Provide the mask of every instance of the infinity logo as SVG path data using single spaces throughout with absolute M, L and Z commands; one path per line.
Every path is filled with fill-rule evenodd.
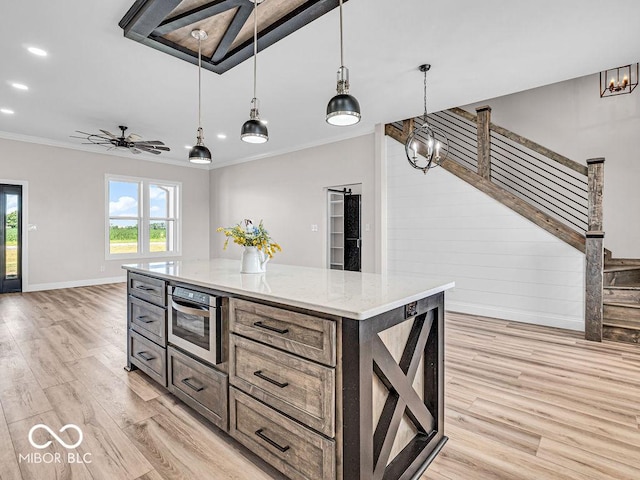
M 59 431 L 59 434 L 69 429 L 73 429 L 77 431 L 79 437 L 76 443 L 69 445 L 63 440 L 48 426 L 44 424 L 36 424 L 30 430 L 28 436 L 29 441 L 34 448 L 41 449 L 47 448 L 53 442 L 50 440 L 43 444 L 37 444 L 33 439 L 34 432 L 39 429 L 43 429 L 47 431 L 59 444 L 68 449 L 72 449 L 77 447 L 83 442 L 83 434 L 80 428 L 73 424 L 64 425 Z

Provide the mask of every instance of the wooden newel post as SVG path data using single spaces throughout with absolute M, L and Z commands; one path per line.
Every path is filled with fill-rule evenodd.
M 586 234 L 586 243 L 585 247 L 586 263 L 585 331 L 586 340 L 602 341 L 603 301 L 604 238 L 603 223 L 603 207 L 602 203 L 604 176 L 604 158 L 587 159 L 588 171 L 588 230 Z
M 477 116 L 477 131 L 478 153 L 478 174 L 486 179 L 490 179 L 491 175 L 491 165 L 490 161 L 491 151 L 490 126 L 491 120 L 491 106 L 484 106 L 476 108 Z

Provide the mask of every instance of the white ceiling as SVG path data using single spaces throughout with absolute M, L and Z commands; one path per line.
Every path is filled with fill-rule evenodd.
M 247 61 L 220 76 L 203 70 L 203 125 L 206 145 L 213 151 L 215 166 L 267 156 L 371 132 L 375 125 L 421 114 L 422 106 L 422 77 L 416 67 L 423 62 L 433 64 L 428 76 L 430 112 L 462 105 L 584 75 L 640 60 L 640 0 L 543 0 L 529 1 L 497 0 L 350 0 L 345 6 L 345 62 L 351 73 L 351 93 L 358 98 L 362 108 L 363 121 L 355 127 L 332 127 L 324 122 L 326 103 L 335 93 L 335 75 L 339 62 L 338 9 L 327 14 L 259 54 L 258 94 L 263 118 L 268 119 L 270 141 L 263 145 L 247 145 L 239 140 L 240 127 L 248 117 L 252 90 L 252 64 Z M 173 149 L 160 157 L 188 164 L 186 145 L 195 142 L 197 123 L 197 67 L 125 38 L 117 24 L 134 0 L 3 1 L 0 35 L 0 106 L 15 110 L 15 115 L 0 114 L 0 136 L 77 147 L 81 141 L 68 138 L 77 130 L 96 132 L 101 128 L 115 133 L 121 123 L 147 139 L 160 139 Z M 28 53 L 25 47 L 33 45 L 46 49 L 50 56 L 41 59 Z M 13 89 L 10 82 L 21 82 L 31 87 L 27 93 Z M 225 133 L 229 138 L 219 141 L 216 134 Z M 90 145 L 90 149 L 102 153 L 106 150 Z M 150 153 L 136 156 L 151 159 Z

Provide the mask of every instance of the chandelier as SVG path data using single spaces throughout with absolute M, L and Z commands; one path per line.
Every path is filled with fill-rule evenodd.
M 421 122 L 420 124 L 415 126 L 408 136 L 405 145 L 405 152 L 410 165 L 414 168 L 423 171 L 424 175 L 430 169 L 440 165 L 447 157 L 449 145 L 446 135 L 429 124 L 427 108 L 427 85 L 426 76 L 431 66 L 428 64 L 419 65 L 419 69 L 424 75 L 424 113 L 421 119 L 416 117 L 416 123 Z

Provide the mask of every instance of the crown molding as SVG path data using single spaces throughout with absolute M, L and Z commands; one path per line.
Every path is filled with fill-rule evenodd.
M 182 161 L 166 158 L 158 158 L 139 155 L 127 154 L 118 150 L 111 151 L 103 150 L 105 151 L 98 150 L 92 147 L 70 143 L 57 141 L 40 137 L 26 135 L 0 131 L 0 139 L 4 139 L 9 140 L 36 144 L 53 147 L 86 152 L 101 155 L 113 156 L 122 158 L 146 161 L 150 162 L 203 170 L 210 170 L 211 166 L 191 164 L 187 161 Z

